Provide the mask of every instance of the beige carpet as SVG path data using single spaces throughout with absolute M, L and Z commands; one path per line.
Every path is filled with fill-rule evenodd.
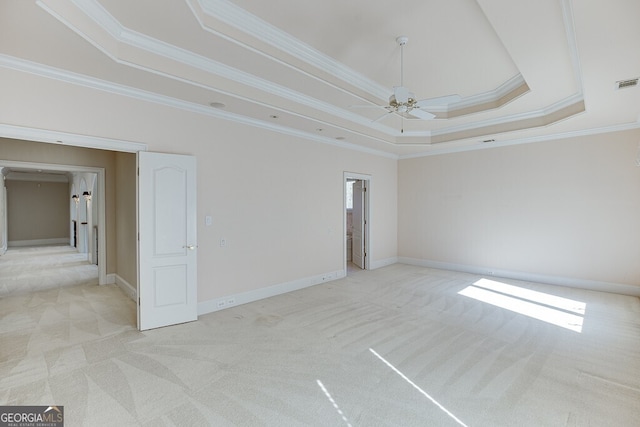
M 481 277 L 408 266 L 399 264 L 374 271 L 353 271 L 348 278 L 200 317 L 200 321 L 141 333 L 135 330 L 135 305 L 116 286 L 80 285 L 0 298 L 0 402 L 5 405 L 65 405 L 66 426 L 137 425 L 160 426 L 541 426 L 636 426 L 640 417 L 640 299 L 629 297 L 504 280 L 500 282 L 572 299 L 574 305 L 558 309 L 561 327 L 548 321 L 545 314 L 557 304 L 547 296 L 521 292 L 514 298 L 526 306 L 539 299 L 543 314 L 521 314 L 476 299 L 468 292 Z M 515 288 L 500 288 L 498 301 L 508 297 Z M 490 292 L 486 287 L 476 291 L 480 296 Z
M 98 284 L 98 267 L 87 262 L 87 254 L 78 253 L 76 249 L 70 246 L 58 245 L 52 246 L 18 247 L 9 249 L 4 255 L 0 256 L 0 297 L 22 293 L 82 284 Z

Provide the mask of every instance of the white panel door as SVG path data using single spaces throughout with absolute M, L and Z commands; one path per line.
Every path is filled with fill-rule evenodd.
M 138 311 L 138 329 L 144 330 L 197 320 L 197 292 L 196 263 L 197 259 L 196 226 L 196 159 L 192 156 L 144 152 L 139 152 L 138 157 L 139 176 L 138 183 L 139 278 L 138 283 L 139 306 Z
M 365 268 L 365 233 L 364 197 L 366 189 L 365 185 L 365 181 L 360 180 L 353 183 L 353 199 L 352 222 L 352 262 L 359 267 L 363 269 Z

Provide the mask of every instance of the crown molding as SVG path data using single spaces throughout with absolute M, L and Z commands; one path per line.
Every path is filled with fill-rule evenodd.
M 134 153 L 140 151 L 147 151 L 147 144 L 120 140 L 69 133 L 52 130 L 40 129 L 17 126 L 5 124 L 0 124 L 0 137 L 12 139 L 33 141 L 47 143 L 97 149 Z
M 372 121 L 360 115 L 310 97 L 286 87 L 273 83 L 206 57 L 139 33 L 126 28 L 95 0 L 71 0 L 73 4 L 117 41 L 145 51 L 262 91 L 337 117 L 368 127 L 390 136 L 398 136 L 395 129 L 381 123 Z M 305 62 L 324 72 L 335 76 L 350 85 L 381 99 L 387 100 L 390 90 L 293 37 L 287 33 L 253 15 L 227 0 L 195 0 L 204 13 Z M 494 90 L 467 97 L 442 111 L 451 111 L 496 102 L 526 83 L 522 75 L 517 74 Z M 38 0 L 38 4 L 96 47 L 97 42 L 51 10 L 44 2 Z M 188 83 L 205 86 L 192 81 L 187 81 L 138 64 L 120 60 L 113 52 L 106 52 L 113 59 L 120 63 L 130 65 Z M 207 26 L 198 15 L 192 4 L 188 2 L 190 9 L 202 27 L 216 34 L 220 34 Z M 432 131 L 416 132 L 416 136 L 427 137 L 432 136 Z M 248 46 L 231 38 L 226 38 L 248 49 Z M 299 68 L 293 67 L 299 72 L 310 75 Z M 107 51 L 103 46 L 97 46 L 102 52 Z M 280 62 L 276 57 L 268 56 L 272 60 Z M 234 94 L 225 94 L 247 100 Z M 206 87 L 212 91 L 216 88 Z
M 387 139 L 378 138 L 359 132 L 351 132 L 393 146 L 430 144 L 407 144 L 400 142 L 406 137 L 437 139 L 442 143 L 458 139 L 458 133 L 481 133 L 488 127 L 504 127 L 520 121 L 525 127 L 566 106 L 577 103 L 583 98 L 581 84 L 577 94 L 548 107 L 535 111 L 433 130 L 409 132 L 400 135 L 397 129 L 379 122 L 374 122 L 356 113 L 330 104 L 187 50 L 131 30 L 125 27 L 118 21 L 96 0 L 69 0 L 74 6 L 91 19 L 116 42 L 177 62 L 264 92 L 379 132 L 391 138 Z M 262 20 L 227 0 L 187 0 L 188 6 L 202 27 L 217 34 L 214 29 L 206 27 L 205 23 L 198 14 L 196 5 L 206 14 L 301 60 L 352 85 L 381 98 L 386 99 L 389 92 L 388 88 L 383 87 Z M 38 5 L 118 63 L 134 67 L 181 82 L 201 87 L 246 101 L 257 102 L 254 100 L 164 72 L 160 70 L 118 58 L 117 51 L 111 52 L 108 46 L 104 46 L 48 6 L 45 1 L 37 0 Z M 494 90 L 467 97 L 445 110 L 452 111 L 497 101 L 527 83 L 519 73 Z M 169 101 L 161 95 L 142 91 L 131 94 L 132 87 L 125 91 L 123 86 L 104 84 L 102 90 L 116 89 L 116 93 L 129 92 L 127 96 L 131 96 L 166 104 L 201 113 L 210 114 L 210 107 L 198 108 L 193 104 L 175 99 Z M 580 73 L 570 0 L 562 0 L 563 13 L 574 69 L 580 83 Z M 240 122 L 251 123 L 260 121 L 236 115 L 224 117 Z M 313 120 L 318 120 L 298 113 L 267 105 L 273 108 Z M 229 37 L 224 37 L 246 48 L 253 48 Z M 278 58 L 264 54 L 272 60 L 282 62 Z M 300 72 L 309 75 L 304 70 L 288 65 Z M 336 126 L 333 122 L 326 125 Z M 295 135 L 300 132 L 291 130 Z M 268 106 L 258 101 L 259 105 Z
M 577 93 L 555 103 L 542 109 L 500 117 L 498 118 L 485 120 L 478 122 L 442 128 L 437 130 L 431 131 L 431 136 L 441 136 L 449 134 L 463 132 L 492 126 L 496 126 L 523 121 L 542 118 L 550 116 L 559 111 L 584 101 L 584 97 L 581 93 Z
M 563 21 L 565 26 L 567 43 L 574 72 L 574 76 L 579 93 L 583 94 L 584 90 L 581 65 L 579 57 L 575 28 L 572 0 L 561 0 L 561 4 L 563 15 Z
M 352 86 L 382 100 L 387 101 L 391 92 L 391 89 L 372 80 L 328 56 L 227 0 L 195 0 L 204 13 L 229 25 L 257 39 L 265 42 L 279 50 L 296 58 L 328 74 L 333 75 Z M 433 109 L 434 112 L 443 112 L 496 102 L 526 82 L 520 73 L 495 89 L 484 93 L 467 97 L 455 104 L 439 109 Z M 198 19 L 203 27 L 207 26 L 202 20 Z M 193 6 L 191 10 L 195 13 Z
M 506 81 L 495 89 L 482 93 L 466 97 L 455 103 L 450 104 L 446 106 L 439 106 L 429 107 L 429 111 L 435 113 L 446 113 L 458 110 L 472 108 L 476 106 L 487 104 L 496 104 L 502 99 L 506 97 L 512 92 L 518 89 L 522 86 L 527 84 L 524 77 L 519 73 Z M 495 106 L 494 109 L 503 106 L 504 104 Z M 488 110 L 480 110 L 484 112 Z
M 570 138 L 581 137 L 609 133 L 640 129 L 640 121 L 612 126 L 595 128 L 545 135 L 522 138 L 512 139 L 484 144 L 478 144 L 463 146 L 438 148 L 423 152 L 397 156 L 400 160 L 440 155 L 458 153 L 462 152 L 496 148 L 515 145 L 558 140 Z
M 198 54 L 126 28 L 95 0 L 71 0 L 74 5 L 108 33 L 115 41 L 206 72 L 229 80 L 311 108 L 382 132 L 390 136 L 394 135 L 394 130 L 387 126 L 377 123 L 372 124 L 370 120 L 352 112 L 318 100 L 286 87 L 279 85 Z M 117 52 L 113 52 L 99 43 L 72 23 L 53 10 L 45 2 L 37 1 L 38 5 L 116 62 L 125 65 L 131 66 L 169 78 L 215 91 L 247 101 L 257 102 L 251 99 L 228 92 L 151 68 L 139 63 L 133 63 L 118 57 Z
M 319 142 L 325 144 L 384 157 L 397 159 L 397 155 L 347 142 L 319 136 L 311 133 L 297 130 L 265 121 L 259 120 L 194 103 L 91 77 L 13 57 L 0 53 L 0 66 L 71 84 L 85 87 L 152 103 L 231 121 Z M 135 145 L 131 143 L 101 138 L 85 139 L 90 137 L 43 130 L 39 132 L 29 128 L 26 134 L 18 127 L 0 124 L 0 136 L 18 139 L 26 139 L 52 143 L 60 143 L 121 151 L 146 151 L 146 144 Z
M 308 45 L 227 0 L 196 0 L 202 11 L 206 14 L 225 23 L 294 57 L 344 81 L 350 85 L 383 100 L 387 100 L 391 89 L 372 80 Z

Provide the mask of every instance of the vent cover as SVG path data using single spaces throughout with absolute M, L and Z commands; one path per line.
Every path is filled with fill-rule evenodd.
M 625 88 L 634 87 L 638 85 L 638 78 L 634 78 L 636 79 L 623 80 L 619 81 L 616 82 L 616 89 L 621 89 Z

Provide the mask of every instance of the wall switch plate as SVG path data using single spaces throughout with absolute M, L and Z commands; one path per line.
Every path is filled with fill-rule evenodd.
M 227 240 L 225 238 L 221 238 L 220 241 L 220 247 L 226 247 L 227 245 Z
M 212 216 L 207 215 L 206 217 L 205 215 L 205 225 L 207 226 L 211 226 L 213 222 Z

